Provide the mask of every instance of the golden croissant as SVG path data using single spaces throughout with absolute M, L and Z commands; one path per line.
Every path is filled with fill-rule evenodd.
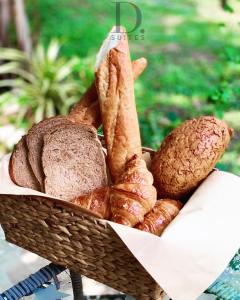
M 125 170 L 116 182 L 116 184 L 110 187 L 106 187 L 95 190 L 88 194 L 72 200 L 71 202 L 85 208 L 89 209 L 98 214 L 105 219 L 111 219 L 112 221 L 132 227 L 139 223 L 144 221 L 144 216 L 152 210 L 156 202 L 157 196 L 156 190 L 153 186 L 153 178 L 151 173 L 147 169 L 145 161 L 136 155 L 135 155 L 127 162 Z
M 158 201 L 154 207 L 151 212 L 150 212 L 145 216 L 144 221 L 136 226 L 134 227 L 136 228 L 143 231 L 149 232 L 158 236 L 160 236 L 165 229 L 175 217 L 176 217 L 183 205 L 180 201 L 173 200 L 169 199 L 163 199 Z

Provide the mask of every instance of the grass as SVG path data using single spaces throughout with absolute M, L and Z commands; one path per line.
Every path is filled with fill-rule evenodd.
M 239 79 L 240 75 L 240 53 L 238 43 L 239 31 L 240 29 L 237 18 L 240 7 L 239 1 L 233 0 L 229 2 L 237 12 L 231 14 L 223 11 L 218 1 L 196 0 L 187 0 L 183 1 L 153 0 L 145 1 L 139 0 L 135 2 L 141 10 L 143 15 L 143 21 L 140 28 L 130 36 L 130 43 L 133 58 L 144 56 L 148 59 L 149 65 L 147 69 L 136 84 L 136 97 L 141 126 L 143 144 L 156 148 L 167 133 L 184 120 L 190 118 L 204 114 L 214 114 L 220 117 L 230 120 L 236 131 L 236 136 L 230 148 L 219 165 L 222 169 L 227 170 L 240 174 L 240 144 L 238 140 L 240 132 L 239 125 L 236 117 L 240 112 L 240 105 L 239 101 L 240 91 Z M 53 37 L 57 37 L 63 44 L 62 54 L 67 57 L 77 56 L 84 57 L 95 55 L 102 41 L 111 27 L 115 22 L 115 5 L 112 1 L 62 0 L 36 0 L 27 2 L 27 6 L 34 38 L 48 44 Z M 122 21 L 129 29 L 133 27 L 134 11 L 127 5 L 122 5 Z M 137 40 L 134 35 L 141 35 L 140 29 L 144 29 L 144 40 Z M 232 122 L 231 114 L 235 115 L 235 122 Z

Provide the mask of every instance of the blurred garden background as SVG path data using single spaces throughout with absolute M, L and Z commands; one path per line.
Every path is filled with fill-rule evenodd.
M 145 72 L 136 82 L 136 99 L 140 122 L 143 145 L 157 148 L 166 134 L 186 119 L 202 115 L 214 115 L 227 121 L 235 130 L 235 136 L 229 149 L 219 164 L 219 168 L 240 174 L 240 38 L 240 1 L 236 0 L 182 0 L 138 0 L 133 2 L 141 9 L 143 19 L 140 27 L 129 36 L 132 58 L 146 57 L 149 64 Z M 66 114 L 69 109 L 80 97 L 93 80 L 95 56 L 104 38 L 115 23 L 115 3 L 107 0 L 98 1 L 82 0 L 25 0 L 25 8 L 29 26 L 30 38 L 33 50 L 27 47 L 27 53 L 0 48 L 0 155 L 10 151 L 13 145 L 32 124 L 55 114 Z M 128 5 L 122 5 L 121 18 L 122 24 L 131 30 L 135 22 L 135 11 Z M 15 26 L 10 22 L 5 35 L 4 45 L 10 48 L 18 48 Z
M 230 147 L 218 165 L 219 168 L 240 175 L 240 11 L 240 0 L 129 0 L 138 6 L 142 14 L 142 25 L 129 35 L 132 58 L 147 57 L 148 67 L 135 84 L 135 92 L 143 145 L 157 149 L 164 137 L 184 120 L 203 115 L 214 115 L 227 121 L 235 130 L 235 135 Z M 11 151 L 14 145 L 27 130 L 35 123 L 46 117 L 67 113 L 73 104 L 78 101 L 94 78 L 94 66 L 96 54 L 103 40 L 116 21 L 116 3 L 109 0 L 0 0 L 0 157 Z M 39 267 L 40 262 L 38 258 L 5 242 L 3 233 L 0 229 L 0 262 L 3 267 L 0 273 L 1 282 L 0 290 L 7 289 L 14 283 Z M 135 25 L 135 11 L 128 3 L 121 6 L 121 23 L 130 31 Z M 84 295 L 116 293 L 85 278 L 84 282 Z M 70 278 L 64 279 L 66 290 L 71 295 Z

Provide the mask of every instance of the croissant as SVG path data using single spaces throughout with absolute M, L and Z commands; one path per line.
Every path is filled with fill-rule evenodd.
M 126 165 L 125 171 L 123 173 L 117 181 L 115 185 L 98 189 L 88 194 L 72 200 L 71 202 L 85 208 L 89 209 L 98 214 L 105 219 L 110 219 L 115 222 L 132 227 L 144 220 L 144 215 L 148 213 L 154 206 L 156 202 L 157 196 L 156 190 L 153 186 L 153 178 L 151 173 L 147 170 L 145 161 L 134 155 Z
M 143 231 L 151 233 L 155 235 L 160 236 L 172 220 L 176 217 L 183 205 L 180 201 L 173 200 L 169 199 L 163 199 L 158 201 L 154 207 L 151 212 L 150 212 L 145 216 L 144 221 L 136 226 L 134 227 L 136 228 Z
M 90 210 L 99 215 L 100 218 L 106 219 L 110 219 L 111 212 L 110 207 L 110 187 L 104 187 L 95 190 L 87 194 L 76 198 L 70 201 L 72 203 L 78 205 L 82 207 Z
M 156 202 L 157 197 L 156 190 L 153 185 L 153 176 L 147 169 L 145 161 L 136 155 L 135 155 L 127 162 L 125 170 L 121 176 L 116 180 L 116 184 L 112 188 L 110 197 L 111 213 L 112 213 L 111 220 L 117 223 L 133 227 L 138 223 L 143 221 L 145 216 L 154 206 Z

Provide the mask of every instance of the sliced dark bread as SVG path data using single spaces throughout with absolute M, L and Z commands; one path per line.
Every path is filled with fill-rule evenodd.
M 45 135 L 46 134 L 54 128 L 63 125 L 68 124 L 72 124 L 72 122 L 68 119 L 67 118 L 62 116 L 57 116 L 59 117 L 54 117 L 46 119 L 35 125 L 30 129 L 26 137 L 26 141 L 28 149 L 28 158 L 34 174 L 38 181 L 39 181 L 41 188 L 42 191 L 45 191 L 44 184 L 44 174 L 42 166 L 42 158 L 41 160 L 42 155 L 43 143 L 43 139 Z
M 44 136 L 44 144 L 42 158 L 43 167 L 45 175 L 45 192 L 48 194 L 64 200 L 71 200 L 95 189 L 107 185 L 106 165 L 104 155 L 101 144 L 97 136 L 96 130 L 92 127 L 82 124 L 73 124 L 71 125 L 64 125 L 50 132 Z
M 25 139 L 25 135 L 22 138 L 15 147 L 11 156 L 9 166 L 9 173 L 11 178 L 13 182 L 20 186 L 40 191 L 40 186 L 32 170 L 28 160 L 28 152 L 26 143 Z

